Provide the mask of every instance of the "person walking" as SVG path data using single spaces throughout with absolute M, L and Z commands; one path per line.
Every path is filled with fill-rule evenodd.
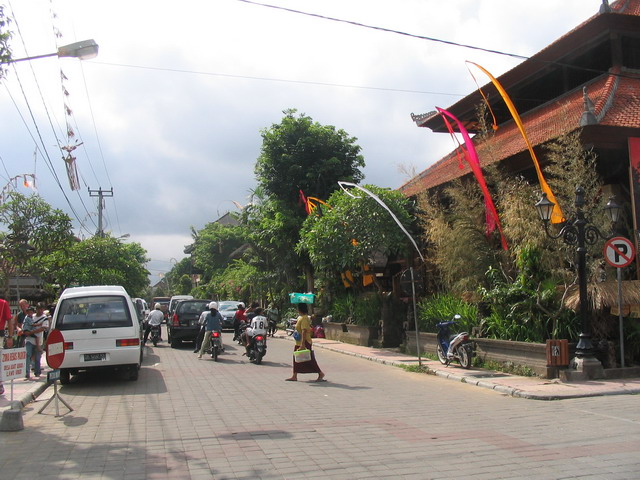
M 222 343 L 222 324 L 223 320 L 222 316 L 217 309 L 218 309 L 218 302 L 213 302 L 209 303 L 209 311 L 205 316 L 205 335 L 198 356 L 199 360 L 210 346 L 211 337 L 214 330 L 220 333 L 220 343 L 222 351 L 224 351 L 224 347 Z
M 145 345 L 148 339 L 149 334 L 153 326 L 158 326 L 160 327 L 164 318 L 164 314 L 162 311 L 162 307 L 160 303 L 156 303 L 154 306 L 154 310 L 148 315 L 146 319 L 146 323 L 144 332 L 143 345 Z
M 326 381 L 324 372 L 318 366 L 312 346 L 311 323 L 308 314 L 308 305 L 300 302 L 298 309 L 299 316 L 296 323 L 294 336 L 295 340 L 294 352 L 301 349 L 306 349 L 310 350 L 311 354 L 310 360 L 303 362 L 296 362 L 294 357 L 293 366 L 293 373 L 291 377 L 284 380 L 289 381 L 297 381 L 298 374 L 311 373 L 317 373 L 318 375 L 314 382 L 322 382 Z

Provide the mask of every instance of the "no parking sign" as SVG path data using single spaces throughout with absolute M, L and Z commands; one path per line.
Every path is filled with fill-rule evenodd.
M 628 266 L 633 260 L 635 256 L 635 248 L 632 242 L 628 239 L 624 237 L 613 237 L 605 242 L 604 249 L 604 256 L 607 263 L 613 267 L 620 268 Z

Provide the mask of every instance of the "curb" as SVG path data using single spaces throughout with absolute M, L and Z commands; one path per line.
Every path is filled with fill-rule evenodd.
M 22 418 L 22 410 L 29 404 L 37 399 L 50 385 L 48 382 L 39 382 L 34 386 L 17 398 L 11 401 L 9 405 L 2 408 L 0 418 L 0 431 L 19 431 L 24 429 L 24 424 Z
M 519 387 L 510 386 L 499 383 L 494 383 L 483 379 L 479 379 L 473 376 L 463 375 L 432 368 L 426 367 L 428 373 L 444 379 L 455 381 L 495 391 L 502 394 L 517 398 L 545 401 L 560 400 L 591 397 L 619 395 L 627 395 L 640 394 L 640 388 L 631 388 L 623 390 L 619 389 L 613 389 L 604 391 L 588 392 L 582 392 L 562 394 L 544 393 L 535 393 Z M 333 347 L 329 344 L 323 344 L 319 342 L 314 342 L 314 347 L 326 349 L 334 352 L 343 354 L 372 361 L 377 363 L 399 367 L 406 366 L 408 362 L 380 358 L 367 354 L 348 351 Z M 290 337 L 284 336 L 276 336 L 280 338 L 288 339 Z

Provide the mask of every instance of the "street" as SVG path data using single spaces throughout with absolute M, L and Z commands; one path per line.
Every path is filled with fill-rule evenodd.
M 231 342 L 232 333 L 223 333 L 226 351 L 216 363 L 208 357 L 198 360 L 190 343 L 173 350 L 164 342 L 155 347 L 146 347 L 144 364 L 137 382 L 128 381 L 115 374 L 72 377 L 72 383 L 59 389 L 61 397 L 75 409 L 57 418 L 52 402 L 42 414 L 36 413 L 53 393 L 52 388 L 25 409 L 24 431 L 0 433 L 0 471 L 2 478 L 121 479 L 169 478 L 214 479 L 288 479 L 311 478 L 352 479 L 451 479 L 464 478 L 483 479 L 638 478 L 640 463 L 640 409 L 637 395 L 621 395 L 557 401 L 538 401 L 505 396 L 496 392 L 428 375 L 415 373 L 318 348 L 315 355 L 329 382 L 314 383 L 315 375 L 300 375 L 298 382 L 284 382 L 291 372 L 293 343 L 288 339 L 269 339 L 268 352 L 261 366 L 249 363 L 240 346 Z

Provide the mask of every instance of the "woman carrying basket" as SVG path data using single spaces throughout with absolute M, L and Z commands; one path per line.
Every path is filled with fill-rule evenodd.
M 310 359 L 306 361 L 296 361 L 294 353 L 293 372 L 291 377 L 286 379 L 286 381 L 297 381 L 297 375 L 303 373 L 317 373 L 318 376 L 315 382 L 325 382 L 325 375 L 317 364 L 312 347 L 311 324 L 308 314 L 308 308 L 306 303 L 298 303 L 298 311 L 299 315 L 295 327 L 295 331 L 293 335 L 295 339 L 295 343 L 294 352 L 305 349 L 310 351 Z

